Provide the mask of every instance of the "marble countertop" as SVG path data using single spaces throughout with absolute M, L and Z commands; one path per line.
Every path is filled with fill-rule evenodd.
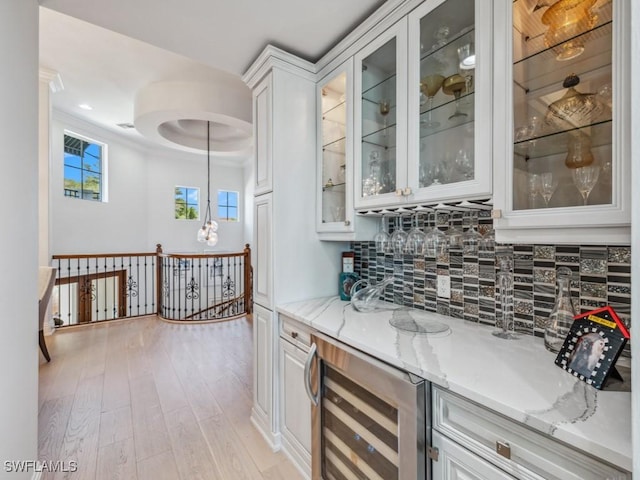
M 392 365 L 417 375 L 528 426 L 629 471 L 632 470 L 631 419 L 631 393 L 619 391 L 599 391 L 572 376 L 554 364 L 555 355 L 545 349 L 541 338 L 523 336 L 517 340 L 504 340 L 491 335 L 494 328 L 434 313 L 386 304 L 391 309 L 367 313 L 356 312 L 349 302 L 342 301 L 336 296 L 279 305 L 276 310 L 281 313 Z M 416 320 L 433 319 L 447 324 L 451 331 L 446 334 L 427 335 L 404 332 L 390 325 L 393 315 L 406 315 L 407 310 Z

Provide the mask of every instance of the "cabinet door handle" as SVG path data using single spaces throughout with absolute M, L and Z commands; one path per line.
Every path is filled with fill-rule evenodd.
M 298 336 L 298 332 L 294 331 L 293 330 L 290 334 L 293 339 L 296 339 Z
M 314 360 L 317 351 L 317 347 L 315 343 L 313 343 L 310 348 L 305 364 L 304 369 L 304 377 L 305 389 L 308 396 L 310 400 L 314 406 L 318 406 L 319 402 L 319 394 L 314 394 L 312 390 L 311 379 L 311 365 Z
M 496 452 L 500 455 L 507 459 L 511 459 L 511 452 L 509 443 L 500 441 L 496 441 Z

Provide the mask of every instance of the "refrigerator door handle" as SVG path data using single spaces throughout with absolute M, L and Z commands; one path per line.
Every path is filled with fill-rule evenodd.
M 316 356 L 317 350 L 317 345 L 314 343 L 312 343 L 305 364 L 304 369 L 304 373 L 305 389 L 308 396 L 313 405 L 317 407 L 319 403 L 319 394 L 314 394 L 312 390 L 311 379 L 311 366 Z

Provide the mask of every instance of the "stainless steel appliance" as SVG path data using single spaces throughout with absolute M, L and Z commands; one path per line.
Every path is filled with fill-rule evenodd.
M 314 334 L 305 367 L 306 390 L 312 403 L 312 480 L 370 479 L 389 480 L 426 480 L 429 476 L 425 454 L 429 428 L 425 415 L 425 403 L 429 390 L 424 380 L 392 367 L 359 351 L 320 334 Z

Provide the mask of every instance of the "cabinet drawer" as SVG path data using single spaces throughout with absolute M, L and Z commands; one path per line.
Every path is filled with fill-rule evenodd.
M 280 316 L 280 336 L 295 345 L 307 352 L 311 343 L 310 335 L 311 337 L 311 328 L 299 322 L 281 314 Z
M 505 417 L 440 388 L 433 387 L 433 428 L 453 440 L 517 478 L 522 479 L 551 480 L 580 480 L 631 479 L 630 474 L 612 467 L 556 441 L 548 436 L 541 434 Z

